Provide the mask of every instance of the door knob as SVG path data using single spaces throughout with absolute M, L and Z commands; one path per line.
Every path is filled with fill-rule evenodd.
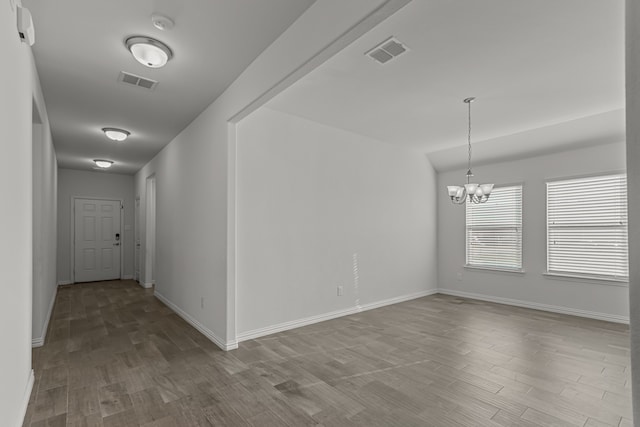
M 119 246 L 120 245 L 119 241 L 118 243 L 113 243 L 114 246 Z

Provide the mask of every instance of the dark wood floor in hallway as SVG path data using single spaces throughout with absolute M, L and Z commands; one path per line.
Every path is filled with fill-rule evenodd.
M 631 426 L 628 326 L 440 295 L 422 298 L 241 343 L 239 350 L 223 352 L 133 281 L 115 281 L 60 287 L 45 346 L 33 350 L 36 379 L 24 426 L 142 426 L 146 427 L 207 426 L 435 426 Z

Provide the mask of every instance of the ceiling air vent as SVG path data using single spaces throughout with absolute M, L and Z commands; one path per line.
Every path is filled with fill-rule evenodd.
M 367 52 L 365 54 L 381 64 L 384 64 L 397 57 L 405 52 L 409 50 L 408 47 L 398 40 L 393 37 L 390 37 L 378 45 Z
M 118 81 L 124 83 L 150 90 L 153 90 L 157 86 L 158 82 L 153 80 L 122 71 L 121 71 L 118 78 Z

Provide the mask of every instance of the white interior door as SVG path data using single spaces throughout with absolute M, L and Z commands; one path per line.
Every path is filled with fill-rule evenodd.
M 120 256 L 122 237 L 120 228 L 121 208 L 121 202 L 111 200 L 75 199 L 74 208 L 75 215 L 74 240 L 74 255 L 75 282 L 85 282 L 120 279 Z

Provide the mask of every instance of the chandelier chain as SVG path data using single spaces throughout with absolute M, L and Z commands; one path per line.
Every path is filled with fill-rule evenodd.
M 471 102 L 468 102 L 468 155 L 468 171 L 471 171 L 471 158 L 472 154 L 471 143 Z

